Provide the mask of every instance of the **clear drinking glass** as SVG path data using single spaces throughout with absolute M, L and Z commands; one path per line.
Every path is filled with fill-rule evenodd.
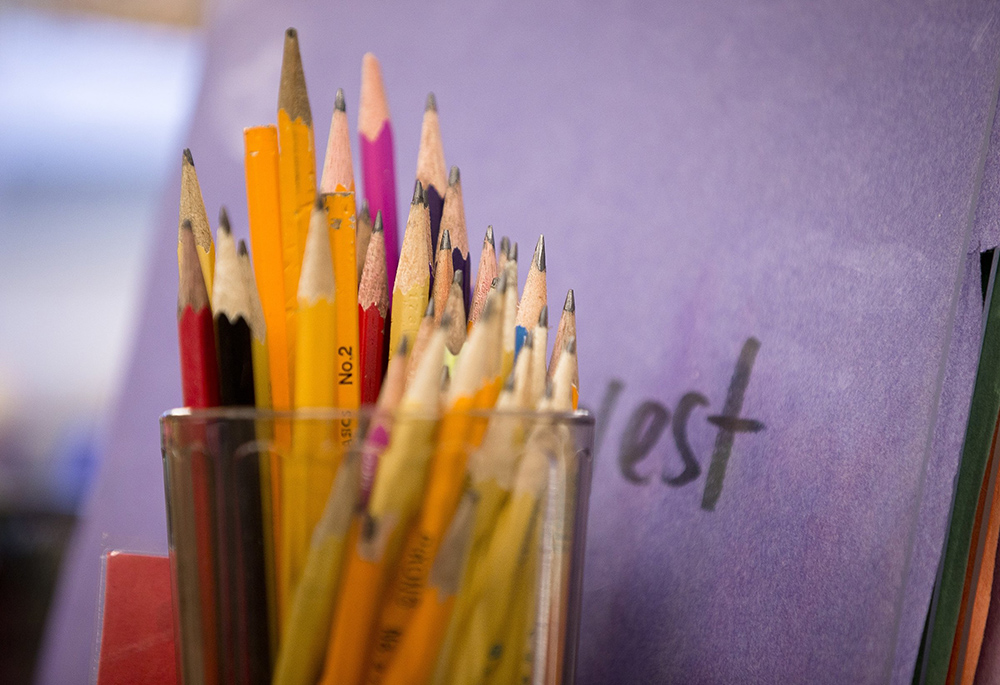
M 395 659 L 417 664 L 404 681 L 448 682 L 459 672 L 480 674 L 494 682 L 570 683 L 574 682 L 588 500 L 592 473 L 593 416 L 586 412 L 472 412 L 442 416 L 379 413 L 373 407 L 354 412 L 315 410 L 280 412 L 230 408 L 169 411 L 160 418 L 178 664 L 184 683 L 271 682 L 280 663 L 282 682 L 315 681 L 326 667 L 325 652 L 349 565 L 378 547 L 385 581 L 374 616 L 385 616 L 385 603 L 400 602 L 407 630 L 388 639 L 377 621 L 366 662 L 390 680 Z M 422 569 L 423 584 L 406 585 L 412 569 Z

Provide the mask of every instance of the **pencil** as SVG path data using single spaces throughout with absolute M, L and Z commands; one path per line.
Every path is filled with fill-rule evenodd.
M 320 192 L 325 194 L 341 191 L 354 191 L 355 186 L 350 145 L 349 123 L 346 111 L 346 104 L 343 89 L 339 88 L 336 92 L 334 110 L 331 117 L 331 122 L 320 185 Z
M 388 293 L 392 296 L 399 257 L 399 250 L 392 126 L 379 63 L 376 57 L 370 52 L 363 57 L 358 122 L 362 172 L 364 183 L 365 198 L 373 215 L 382 214 L 388 279 Z
M 227 670 L 231 667 L 237 679 L 248 679 L 255 682 L 267 678 L 270 672 L 270 643 L 261 497 L 260 466 L 256 458 L 239 459 L 240 449 L 255 440 L 254 425 L 247 420 L 220 425 L 219 439 L 225 447 L 216 466 L 216 485 L 219 528 L 218 533 L 228 570 L 222 584 L 223 615 L 229 615 L 236 632 L 226 636 L 228 648 L 223 651 Z M 223 406 L 253 407 L 255 403 L 251 284 L 246 277 L 225 209 L 221 208 L 219 218 L 213 300 L 213 308 L 219 368 L 220 401 Z
M 185 656 L 183 676 L 194 681 L 217 682 L 219 665 L 216 638 L 216 602 L 214 558 L 215 547 L 211 473 L 203 456 L 193 451 L 189 470 L 180 465 L 170 479 L 171 514 L 180 525 L 172 525 L 173 546 L 177 553 L 178 598 L 182 620 L 180 633 Z M 219 404 L 218 371 L 213 318 L 191 222 L 187 219 L 181 223 L 179 265 L 180 269 L 177 314 L 183 405 L 194 409 L 213 407 Z M 190 497 L 193 501 L 193 522 L 182 515 L 184 508 L 180 505 Z
M 383 361 L 385 357 L 385 329 L 388 310 L 388 292 L 385 251 L 384 230 L 381 214 L 377 214 L 368 247 L 368 253 L 365 259 L 365 267 L 358 290 L 359 346 L 359 358 L 361 378 L 361 403 L 372 404 L 378 399 L 383 377 Z
M 285 289 L 287 343 L 291 359 L 290 376 L 293 398 L 296 374 L 294 370 L 297 334 L 296 313 L 298 286 L 306 239 L 309 229 L 311 210 L 316 195 L 315 156 L 312 120 L 296 30 L 290 27 L 285 34 L 278 102 L 277 123 L 279 147 L 278 170 L 281 219 L 280 223 Z
M 359 502 L 359 509 L 366 506 L 374 481 L 380 456 L 388 445 L 395 412 L 404 394 L 405 374 L 409 353 L 409 340 L 404 338 L 388 367 L 381 387 L 372 421 L 362 446 L 361 483 Z
M 421 130 L 421 134 L 416 173 L 416 178 L 424 188 L 429 209 L 431 246 L 437 246 L 445 193 L 448 186 L 448 176 L 441 136 L 437 104 L 434 93 L 429 93 L 426 100 Z
M 446 344 L 448 354 L 454 359 L 460 352 L 466 340 L 467 334 L 466 315 L 464 301 L 464 273 L 459 269 L 454 274 L 445 306 L 445 316 L 450 316 L 452 323 L 447 333 Z
M 455 272 L 462 270 L 464 277 L 462 282 L 463 302 L 463 311 L 468 312 L 471 301 L 469 258 L 469 245 L 462 192 L 460 171 L 458 166 L 452 166 L 449 173 L 448 187 L 445 193 L 441 222 L 441 233 L 448 230 L 452 245 L 453 268 Z
M 433 298 L 435 306 L 435 314 L 434 323 L 438 324 L 444 315 L 446 302 L 449 296 L 454 275 L 451 241 L 449 231 L 446 229 L 441 232 L 441 238 L 436 254 L 434 275 Z
M 322 668 L 338 584 L 340 580 L 343 554 L 353 513 L 358 502 L 360 469 L 358 456 L 354 455 L 344 459 L 339 468 L 323 513 L 312 534 L 309 551 L 301 579 L 295 591 L 281 644 L 273 679 L 274 685 L 311 685 L 316 682 Z
M 467 489 L 449 525 L 430 570 L 427 585 L 423 590 L 412 618 L 412 628 L 404 634 L 394 657 L 391 661 L 382 680 L 383 685 L 418 685 L 429 681 L 456 600 L 471 544 L 477 497 L 474 492 Z
M 474 420 L 469 413 L 473 409 L 491 408 L 496 398 L 483 393 L 483 387 L 491 380 L 486 377 L 486 359 L 490 343 L 488 317 L 493 316 L 491 308 L 487 308 L 482 325 L 473 330 L 465 350 L 458 360 L 446 400 L 447 409 L 443 417 L 427 480 L 427 485 L 416 526 L 409 534 L 394 577 L 388 588 L 373 640 L 373 650 L 367 678 L 369 683 L 377 682 L 392 659 L 400 636 L 406 634 L 413 612 L 427 579 L 431 563 L 461 498 L 470 448 L 475 447 L 470 441 Z M 444 319 L 441 326 L 447 331 L 449 320 Z
M 413 382 L 422 359 L 424 351 L 434 331 L 435 306 L 433 298 L 428 303 L 425 312 L 413 341 L 407 367 L 404 387 L 408 387 Z
M 504 235 L 501 238 L 499 249 L 497 253 L 498 267 L 498 271 L 502 272 L 510 255 L 511 246 L 511 242 L 508 236 Z
M 543 305 L 539 313 L 537 324 L 533 330 L 533 342 L 531 368 L 531 375 L 528 407 L 536 407 L 544 395 L 547 378 L 546 358 L 548 339 L 548 305 Z
M 317 198 L 313 210 L 308 237 L 306 242 L 298 293 L 298 326 L 296 375 L 294 405 L 296 409 L 335 407 L 336 398 L 334 342 L 336 334 L 335 286 L 326 212 L 321 198 Z M 310 532 L 322 513 L 336 470 L 339 451 L 332 448 L 329 432 L 323 423 L 304 419 L 295 421 L 291 455 L 283 470 L 283 504 L 280 567 L 282 606 L 287 606 L 301 575 L 307 552 Z
M 478 267 L 476 284 L 469 313 L 469 321 L 470 327 L 478 321 L 493 281 L 498 275 L 497 259 L 495 251 L 493 231 L 492 226 L 489 226 L 486 232 Z
M 501 376 L 505 377 L 512 371 L 516 355 L 516 323 L 519 307 L 517 285 L 517 261 L 508 257 L 505 267 L 502 280 L 504 284 L 503 293 L 503 306 L 501 334 L 501 345 L 502 353 Z
M 211 301 L 215 257 L 211 231 L 192 155 L 190 149 L 184 149 L 182 156 L 182 163 L 178 243 L 178 263 L 181 263 L 182 241 L 182 230 L 185 222 L 189 222 L 195 240 L 196 250 L 206 289 Z
M 574 290 L 570 289 L 567 293 L 554 339 L 552 352 L 547 371 L 548 379 L 551 380 L 557 367 L 559 359 L 567 341 L 572 337 L 576 337 L 575 304 L 575 297 Z
M 356 249 L 357 263 L 356 271 L 359 284 L 364 271 L 364 265 L 373 229 L 373 223 L 367 200 L 362 200 L 361 204 L 357 217 Z M 383 238 L 383 262 L 384 260 L 384 236 Z
M 271 469 L 278 465 L 271 463 L 270 455 L 262 454 L 258 464 L 264 567 L 267 607 L 267 621 L 271 658 L 276 657 L 279 636 L 277 630 L 279 619 L 275 570 L 274 518 L 275 510 L 273 494 L 279 481 L 272 477 Z M 245 240 L 239 240 L 238 253 L 241 271 L 249 298 L 251 349 L 253 369 L 255 408 L 268 410 L 272 408 L 269 365 L 269 349 L 267 341 L 266 326 L 250 257 Z M 257 422 L 257 439 L 270 439 L 274 435 L 268 422 Z
M 430 281 L 429 276 L 430 253 L 429 218 L 427 200 L 419 180 L 415 186 L 395 280 L 395 290 L 391 299 L 390 358 L 403 336 L 414 339 L 429 298 Z
M 400 402 L 389 446 L 381 456 L 357 544 L 352 547 L 332 625 L 327 657 L 321 682 L 325 685 L 357 685 L 364 674 L 370 640 L 379 609 L 379 597 L 388 572 L 395 568 L 404 536 L 419 506 L 426 468 L 432 450 L 440 392 L 440 377 L 444 352 L 444 332 L 439 328 L 429 342 L 416 376 Z
M 538 239 L 526 279 L 517 316 L 515 333 L 516 337 L 515 348 L 515 355 L 519 353 L 525 334 L 536 325 L 542 307 L 546 305 L 547 296 L 546 289 L 546 262 L 544 234 Z

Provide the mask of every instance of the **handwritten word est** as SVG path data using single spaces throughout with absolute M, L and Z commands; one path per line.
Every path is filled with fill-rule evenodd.
M 737 433 L 756 433 L 766 428 L 762 422 L 740 416 L 752 369 L 760 344 L 756 338 L 751 337 L 745 341 L 735 367 L 721 414 L 706 416 L 707 422 L 718 429 L 706 477 L 701 509 L 713 511 L 720 497 L 727 467 Z M 645 459 L 659 440 L 671 419 L 670 411 L 661 403 L 650 399 L 642 402 L 632 411 L 621 438 L 618 456 L 618 464 L 621 474 L 627 481 L 639 485 L 648 484 L 650 477 L 638 474 L 636 466 Z M 672 436 L 684 468 L 677 476 L 661 475 L 661 479 L 667 486 L 680 487 L 697 480 L 701 473 L 701 466 L 688 441 L 687 428 L 692 411 L 697 407 L 708 407 L 710 403 L 706 396 L 696 391 L 689 391 L 682 396 L 673 414 Z M 599 450 L 603 441 L 605 429 L 614 411 L 624 384 L 620 379 L 612 379 L 607 387 L 596 418 L 595 450 Z

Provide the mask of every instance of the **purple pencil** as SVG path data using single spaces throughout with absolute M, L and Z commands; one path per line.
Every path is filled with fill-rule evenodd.
M 378 60 L 372 53 L 366 53 L 363 59 L 358 123 L 364 196 L 368 203 L 370 212 L 374 216 L 381 212 L 384 236 L 389 295 L 391 299 L 399 255 L 399 251 L 393 140 L 390 115 Z

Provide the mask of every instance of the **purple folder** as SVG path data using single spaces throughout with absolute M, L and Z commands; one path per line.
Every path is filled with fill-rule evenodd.
M 546 233 L 550 311 L 558 312 L 567 288 L 576 289 L 582 402 L 599 414 L 599 442 L 589 526 L 579 673 L 581 683 L 909 682 L 942 544 L 979 347 L 982 305 L 978 251 L 997 245 L 1000 141 L 990 144 L 1000 57 L 999 9 L 984 0 L 934 3 L 861 0 L 648 2 L 323 3 L 222 0 L 214 8 L 204 88 L 188 135 L 210 215 L 225 202 L 236 233 L 246 235 L 241 127 L 274 120 L 283 29 L 298 26 L 318 141 L 324 141 L 336 87 L 344 87 L 354 125 L 362 54 L 370 49 L 380 57 L 393 116 L 400 206 L 405 207 L 415 165 L 424 95 L 437 94 L 447 163 L 460 165 L 471 244 L 478 245 L 488 223 L 524 246 Z M 177 181 L 164 194 L 137 342 L 97 483 L 67 561 L 50 622 L 40 682 L 81 682 L 93 650 L 101 550 L 106 546 L 162 551 L 167 545 L 156 416 L 180 403 L 175 326 Z

